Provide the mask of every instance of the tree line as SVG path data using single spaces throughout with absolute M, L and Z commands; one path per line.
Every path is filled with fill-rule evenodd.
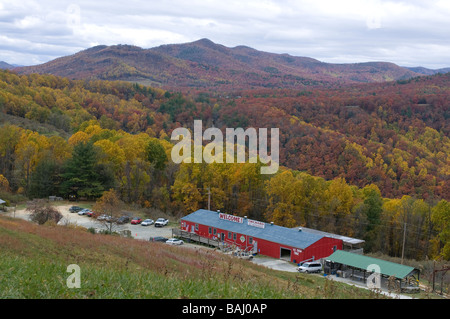
M 450 75 L 439 75 L 414 79 L 406 83 L 400 82 L 375 83 L 343 86 L 338 89 L 317 88 L 309 90 L 254 89 L 222 93 L 210 89 L 173 92 L 120 81 L 74 81 L 50 75 L 18 75 L 8 71 L 0 71 L 0 114 L 5 114 L 11 119 L 25 119 L 30 122 L 44 125 L 51 136 L 55 130 L 69 136 L 77 133 L 86 121 L 97 120 L 101 127 L 136 134 L 145 132 L 154 137 L 160 138 L 169 135 L 177 127 L 192 127 L 194 119 L 200 119 L 209 127 L 218 127 L 224 131 L 226 127 L 280 128 L 280 160 L 282 165 L 330 180 L 341 177 L 351 184 L 362 188 L 373 183 L 377 185 L 384 197 L 400 197 L 405 195 L 432 200 L 443 198 L 450 201 L 450 180 L 448 171 L 450 148 L 448 117 Z
M 401 254 L 403 234 L 406 224 L 406 257 L 420 259 L 439 256 L 449 259 L 450 205 L 445 199 L 432 202 L 406 195 L 395 199 L 384 198 L 376 184 L 371 184 L 361 188 L 350 184 L 342 177 L 329 180 L 284 167 L 275 175 L 260 175 L 261 163 L 173 163 L 170 158 L 173 145 L 168 137 L 156 138 L 146 133 L 133 134 L 118 130 L 102 128 L 97 120 L 83 122 L 79 131 L 66 140 L 57 136 L 48 137 L 13 125 L 0 126 L 1 148 L 0 164 L 1 170 L 0 181 L 2 197 L 9 198 L 7 194 L 21 194 L 27 198 L 43 198 L 56 195 L 66 198 L 72 194 L 79 198 L 96 199 L 110 189 L 115 189 L 123 202 L 136 204 L 146 208 L 154 208 L 173 214 L 185 215 L 209 205 L 211 209 L 265 221 L 288 227 L 302 226 L 364 239 L 366 251 L 381 251 L 397 257 Z

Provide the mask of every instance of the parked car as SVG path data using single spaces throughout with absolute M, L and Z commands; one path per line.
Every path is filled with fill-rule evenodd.
M 139 217 L 135 217 L 131 220 L 131 224 L 140 224 L 142 221 L 143 220 Z
M 92 217 L 96 214 L 94 212 L 90 211 L 89 210 L 86 214 L 86 216 L 91 217 Z
M 82 208 L 78 206 L 73 206 L 69 208 L 69 212 L 74 213 L 81 211 L 83 208 Z
M 79 211 L 78 210 L 78 215 L 86 215 L 90 212 L 92 212 L 88 209 L 83 209 Z
M 101 221 L 104 220 L 106 220 L 108 217 L 109 219 L 109 216 L 105 214 L 103 214 L 99 216 L 98 215 L 97 220 Z
M 123 217 L 122 215 L 119 219 L 118 217 L 117 223 L 120 224 L 124 224 L 129 222 L 130 221 L 130 217 L 125 215 Z
M 107 215 L 105 219 L 106 221 L 111 223 L 116 222 L 118 218 L 111 216 L 112 215 Z
M 143 226 L 148 226 L 153 224 L 155 222 L 151 219 L 147 219 L 145 220 L 140 224 Z
M 158 218 L 155 223 L 155 227 L 162 227 L 167 225 L 169 221 L 167 220 L 169 219 L 159 218 Z
M 155 237 L 151 237 L 150 236 L 149 241 L 156 242 L 165 242 L 169 239 L 159 236 Z
M 171 238 L 169 239 L 165 242 L 166 244 L 175 245 L 180 245 L 184 244 L 183 240 L 182 240 L 175 238 Z
M 311 273 L 319 273 L 322 271 L 322 267 L 321 263 L 317 262 L 307 262 L 298 267 L 298 271 L 300 272 Z

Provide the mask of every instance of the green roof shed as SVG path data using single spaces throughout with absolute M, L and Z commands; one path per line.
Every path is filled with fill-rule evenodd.
M 388 277 L 393 276 L 398 279 L 403 279 L 408 276 L 420 271 L 416 268 L 391 262 L 367 256 L 356 254 L 341 250 L 338 250 L 324 260 L 345 265 L 367 271 L 371 272 L 374 267 L 377 266 L 381 275 L 388 276 Z

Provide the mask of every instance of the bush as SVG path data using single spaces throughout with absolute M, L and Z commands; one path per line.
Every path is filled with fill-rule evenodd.
M 31 212 L 30 217 L 31 221 L 38 223 L 40 226 L 50 221 L 54 222 L 56 224 L 63 218 L 62 214 L 56 209 L 48 204 L 45 200 L 38 199 L 32 201 L 27 204 L 26 210 Z

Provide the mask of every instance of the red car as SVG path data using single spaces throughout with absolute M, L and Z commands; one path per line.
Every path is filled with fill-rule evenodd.
M 131 220 L 131 224 L 140 224 L 142 221 L 143 220 L 139 217 L 135 217 Z

